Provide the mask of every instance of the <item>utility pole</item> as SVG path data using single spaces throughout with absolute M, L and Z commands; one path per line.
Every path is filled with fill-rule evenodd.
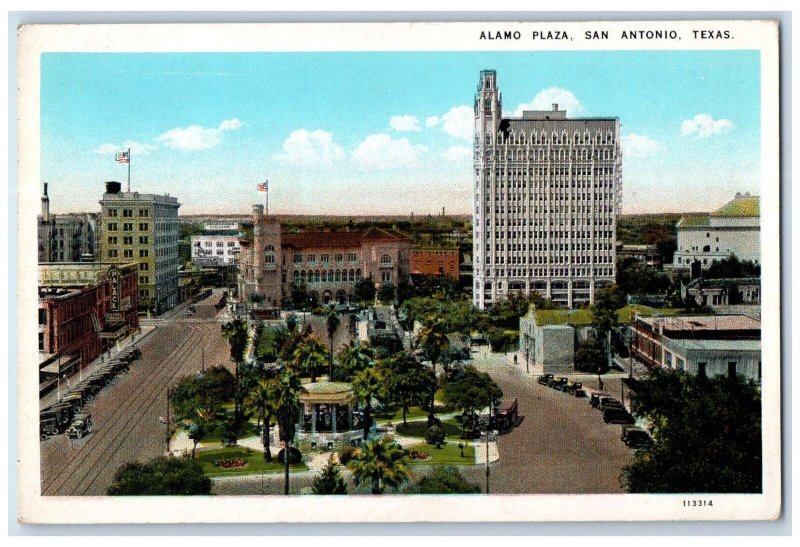
M 489 434 L 491 426 L 492 403 L 490 399 L 489 404 L 489 411 L 486 428 L 486 467 L 485 471 L 486 477 L 486 494 L 488 495 L 490 491 L 490 477 L 489 454 Z
M 167 404 L 166 427 L 166 433 L 165 435 L 167 456 L 170 454 L 170 408 L 171 388 L 169 385 L 167 388 Z

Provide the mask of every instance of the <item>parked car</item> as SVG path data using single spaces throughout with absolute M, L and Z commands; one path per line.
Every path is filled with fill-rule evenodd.
M 603 419 L 605 423 L 622 424 L 634 424 L 635 420 L 632 415 L 622 408 L 609 408 L 603 411 Z
M 602 411 L 608 408 L 613 407 L 624 408 L 624 405 L 617 399 L 613 397 L 607 396 L 601 396 L 597 408 Z
M 76 414 L 71 424 L 65 433 L 71 438 L 78 438 L 78 440 L 92 431 L 93 426 L 90 414 Z
M 554 378 L 554 374 L 542 374 L 544 375 L 540 375 L 537 379 L 537 382 L 542 385 L 549 385 L 549 382 Z
M 653 445 L 653 440 L 649 432 L 641 428 L 634 426 L 623 426 L 622 428 L 621 439 L 626 445 L 632 448 L 647 448 Z
M 582 386 L 582 382 L 572 382 L 569 387 L 569 392 L 576 397 L 586 397 L 587 393 Z
M 568 378 L 564 377 L 560 377 L 551 379 L 548 385 L 552 388 L 559 391 L 563 391 L 563 386 L 569 382 Z
M 591 406 L 595 408 L 599 406 L 600 400 L 600 398 L 604 396 L 602 393 L 599 393 L 595 392 L 590 395 L 589 402 Z

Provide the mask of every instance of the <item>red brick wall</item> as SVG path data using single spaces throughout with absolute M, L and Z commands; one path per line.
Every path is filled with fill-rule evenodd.
M 411 273 L 417 275 L 431 275 L 433 276 L 444 275 L 456 281 L 459 279 L 459 252 L 456 248 L 451 250 L 411 250 Z

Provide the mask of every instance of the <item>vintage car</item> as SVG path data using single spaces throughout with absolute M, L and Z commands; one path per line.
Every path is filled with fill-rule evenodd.
M 653 439 L 647 430 L 634 426 L 623 426 L 622 428 L 621 439 L 626 445 L 632 448 L 647 448 L 653 445 Z
M 582 382 L 573 381 L 569 385 L 568 389 L 569 393 L 570 393 L 576 397 L 586 397 L 587 395 L 586 391 L 583 389 Z
M 78 438 L 78 440 L 92 431 L 93 426 L 90 414 L 76 414 L 73 419 L 69 427 L 67 428 L 66 433 L 70 438 Z
M 567 385 L 569 381 L 567 377 L 557 377 L 559 378 L 554 378 L 549 381 L 548 386 L 558 391 L 563 391 L 563 386 Z
M 55 435 L 63 433 L 73 418 L 75 410 L 72 405 L 63 403 L 58 403 L 40 411 L 40 436 L 43 441 L 49 436 Z
M 609 408 L 603 411 L 603 419 L 606 424 L 634 424 L 635 420 L 632 415 L 622 408 Z
M 601 396 L 597 408 L 602 411 L 608 408 L 614 407 L 617 408 L 623 408 L 624 410 L 624 405 L 617 399 L 613 397 L 607 396 Z
M 517 425 L 519 415 L 518 412 L 518 400 L 516 399 L 503 401 L 496 409 L 494 415 L 494 425 L 499 431 L 504 432 L 510 431 L 512 429 Z
M 549 385 L 549 382 L 554 378 L 554 374 L 542 374 L 544 375 L 540 375 L 537 379 L 537 382 L 542 385 Z

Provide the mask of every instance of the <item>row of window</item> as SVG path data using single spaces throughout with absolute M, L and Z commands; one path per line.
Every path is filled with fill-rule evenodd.
M 134 245 L 134 236 L 123 236 L 123 245 Z M 108 236 L 108 245 L 118 245 L 118 236 Z M 138 241 L 139 244 L 149 244 L 149 236 L 139 236 Z
M 305 256 L 307 264 L 315 264 L 317 260 L 317 254 L 309 254 Z M 357 262 L 358 258 L 357 253 L 350 252 L 346 254 L 347 262 Z M 331 262 L 331 254 L 320 254 L 320 261 L 323 265 Z M 293 260 L 294 264 L 303 264 L 303 255 L 299 253 L 293 254 Z M 344 253 L 336 253 L 333 260 L 337 263 L 343 263 L 345 255 Z M 266 251 L 269 252 L 269 247 Z M 273 248 L 272 252 L 274 252 Z
M 226 242 L 220 241 L 215 242 L 207 241 L 202 242 L 202 246 L 207 248 L 212 247 L 225 247 L 227 242 L 227 247 L 235 247 L 237 242 L 231 241 Z M 195 245 L 197 247 L 201 247 L 201 242 L 196 240 Z
M 509 243 L 507 248 L 504 243 L 495 243 L 496 250 L 506 250 L 506 248 L 510 251 L 567 251 L 571 250 L 576 251 L 608 251 L 612 250 L 612 244 L 606 240 L 606 242 L 584 243 L 552 243 L 548 244 L 542 243 L 534 243 L 530 245 L 519 243 Z M 486 249 L 487 254 L 491 249 L 491 245 L 487 242 Z
M 611 200 L 614 195 L 610 192 L 604 192 L 588 193 L 584 192 L 576 193 L 553 192 L 549 194 L 543 193 L 530 194 L 526 201 L 525 194 L 517 192 L 508 193 L 508 202 L 540 201 L 538 202 L 551 201 L 592 201 Z M 486 206 L 490 205 L 493 197 L 496 206 L 503 203 L 506 195 L 501 193 L 493 196 L 487 194 L 485 198 Z M 476 195 L 476 201 L 479 196 Z
M 106 231 L 118 231 L 119 227 L 118 222 L 110 222 L 106 224 Z M 122 231 L 134 231 L 134 223 L 123 223 L 122 226 L 123 226 Z M 139 223 L 138 228 L 139 231 L 149 231 L 149 223 Z
M 293 274 L 293 280 L 295 284 L 300 283 L 307 283 L 305 284 L 317 283 L 357 282 L 362 279 L 362 273 L 361 269 L 340 270 L 316 270 L 312 271 L 300 270 L 295 270 Z
M 592 264 L 609 264 L 613 262 L 613 255 L 587 256 L 573 256 L 561 255 L 552 257 L 544 256 L 510 256 L 507 261 L 505 256 L 496 256 L 495 264 Z M 485 259 L 485 265 L 492 265 L 492 257 L 488 255 Z M 476 263 L 480 264 L 480 257 L 476 257 Z
M 554 276 L 571 277 L 583 276 L 581 277 L 596 276 L 613 276 L 613 268 L 601 268 L 544 268 L 522 269 L 510 269 L 512 270 L 499 269 L 493 272 L 489 269 L 484 270 L 487 277 L 550 277 Z M 499 284 L 498 288 L 502 288 Z
M 118 258 L 121 256 L 124 258 L 134 258 L 134 249 L 122 249 L 122 255 L 120 255 L 118 249 L 108 249 L 107 254 L 108 258 Z M 139 249 L 138 256 L 140 258 L 145 258 L 149 257 L 149 249 Z
M 524 206 L 511 206 L 507 207 L 503 206 L 495 207 L 494 210 L 495 215 L 510 213 L 513 214 L 528 214 L 529 212 L 535 214 L 541 214 L 578 213 L 612 213 L 615 209 L 610 205 L 581 206 L 571 205 L 573 206 L 533 207 L 529 208 Z M 493 210 L 490 207 L 482 212 L 489 215 Z M 479 206 L 476 209 L 476 214 L 480 214 L 481 210 Z
M 559 133 L 556 131 L 551 131 L 549 137 L 546 131 L 542 130 L 540 134 L 535 132 L 529 135 L 523 131 L 518 134 L 513 131 L 506 134 L 501 132 L 496 134 L 499 142 L 511 145 L 520 145 L 531 144 L 535 145 L 558 144 L 603 145 L 613 144 L 615 141 L 615 135 L 612 131 L 608 131 L 604 134 L 596 130 L 594 138 L 588 130 L 583 132 L 574 131 L 571 139 L 568 132 L 563 130 Z M 493 132 L 486 132 L 486 137 L 487 141 L 491 141 L 493 136 Z

